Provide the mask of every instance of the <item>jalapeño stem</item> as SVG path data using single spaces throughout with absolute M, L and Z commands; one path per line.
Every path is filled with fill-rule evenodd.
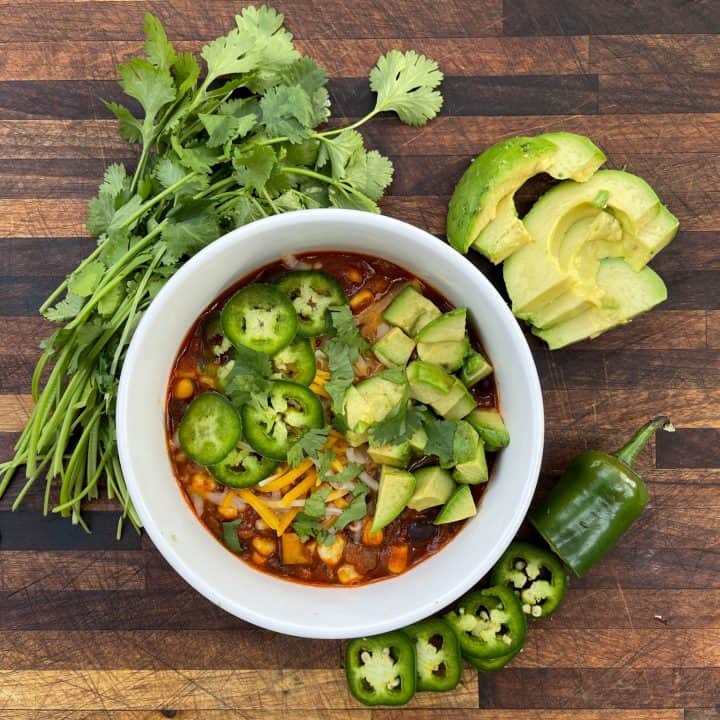
M 612 454 L 631 468 L 638 455 L 646 445 L 652 436 L 660 429 L 673 432 L 674 428 L 667 416 L 658 416 L 645 424 L 635 433 L 627 444 Z

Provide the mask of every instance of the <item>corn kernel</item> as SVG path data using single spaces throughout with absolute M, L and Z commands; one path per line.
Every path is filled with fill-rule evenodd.
M 372 520 L 371 518 L 367 518 L 364 522 L 362 534 L 362 541 L 365 546 L 378 546 L 382 544 L 383 540 L 383 531 L 379 530 L 375 532 L 371 532 Z
M 251 556 L 252 562 L 257 565 L 264 565 L 267 561 L 266 557 L 254 551 Z
M 317 551 L 318 555 L 323 562 L 328 565 L 333 566 L 337 565 L 341 560 L 345 545 L 345 541 L 342 535 L 337 535 L 332 545 L 327 546 L 322 544 L 318 545 Z
M 370 290 L 364 289 L 354 295 L 349 302 L 351 308 L 355 310 L 363 308 L 370 304 L 374 298 L 373 294 Z
M 252 541 L 252 546 L 259 554 L 267 557 L 273 554 L 276 547 L 275 540 L 271 538 L 260 536 L 255 536 Z
M 192 489 L 199 493 L 208 492 L 212 492 L 216 487 L 216 482 L 207 473 L 197 472 L 192 474 L 191 483 Z
M 236 519 L 239 513 L 238 509 L 232 505 L 220 505 L 217 509 L 218 513 L 226 520 L 232 520 Z
M 187 378 L 183 378 L 176 381 L 174 385 L 173 394 L 176 399 L 181 400 L 189 399 L 194 393 L 195 388 L 193 381 Z
M 341 509 L 344 509 L 348 507 L 349 503 L 344 497 L 340 497 L 333 501 L 333 504 L 337 507 Z
M 355 267 L 351 267 L 346 270 L 346 276 L 349 281 L 356 284 L 360 283 L 362 281 L 363 277 L 362 273 Z
M 348 564 L 344 564 L 338 568 L 337 573 L 338 580 L 343 584 L 351 584 L 359 581 L 362 579 L 362 575 L 358 573 L 354 566 Z
M 389 554 L 387 562 L 388 571 L 394 574 L 398 574 L 403 572 L 407 569 L 409 549 L 407 545 L 401 545 L 397 546 L 391 546 L 389 550 Z

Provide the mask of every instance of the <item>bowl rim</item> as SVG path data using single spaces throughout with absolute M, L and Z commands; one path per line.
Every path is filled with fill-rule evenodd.
M 318 639 L 339 639 L 379 633 L 409 625 L 452 603 L 481 579 L 507 548 L 525 518 L 537 484 L 542 459 L 544 438 L 544 412 L 542 394 L 536 366 L 526 339 L 505 301 L 481 271 L 466 258 L 432 234 L 404 221 L 359 210 L 325 208 L 294 211 L 264 218 L 231 230 L 195 254 L 169 279 L 145 311 L 127 350 L 119 383 L 116 407 L 116 419 L 118 452 L 128 491 L 145 530 L 155 546 L 175 571 L 196 590 L 219 607 L 257 626 L 285 634 Z M 342 628 L 318 626 L 317 622 L 304 621 L 302 617 L 280 618 L 250 609 L 216 590 L 207 580 L 189 568 L 169 537 L 157 526 L 142 494 L 142 483 L 138 482 L 130 455 L 128 425 L 131 383 L 133 375 L 142 365 L 142 354 L 145 342 L 144 331 L 164 309 L 165 298 L 170 297 L 192 276 L 196 268 L 243 240 L 244 236 L 300 224 L 309 224 L 326 221 L 360 224 L 380 232 L 386 230 L 414 236 L 411 242 L 419 246 L 429 243 L 449 260 L 448 272 L 456 273 L 453 262 L 463 266 L 494 304 L 512 341 L 528 383 L 533 433 L 531 440 L 532 455 L 528 460 L 527 478 L 503 532 L 495 541 L 492 550 L 481 554 L 485 562 L 475 562 L 464 577 L 459 577 L 450 589 L 446 588 L 430 602 L 408 609 L 404 616 L 353 624 L 354 619 Z M 323 592 L 352 592 L 354 588 L 366 588 L 401 579 L 402 575 L 351 587 L 305 585 Z M 298 586 L 303 584 L 270 575 L 274 580 Z M 343 239 L 338 239 L 338 251 L 343 251 Z M 440 556 L 449 543 L 431 557 Z M 381 253 L 369 252 L 373 256 L 382 257 Z M 253 265 L 244 275 L 252 273 Z

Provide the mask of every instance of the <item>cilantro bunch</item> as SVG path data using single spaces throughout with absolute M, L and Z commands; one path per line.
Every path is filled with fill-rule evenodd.
M 16 508 L 33 484 L 45 476 L 45 512 L 55 511 L 88 529 L 81 515 L 82 501 L 104 494 L 121 502 L 118 536 L 125 518 L 136 528 L 141 525 L 127 493 L 116 450 L 114 416 L 117 386 L 125 352 L 140 318 L 159 289 L 189 257 L 228 230 L 267 215 L 308 208 L 331 207 L 355 208 L 378 212 L 377 202 L 392 179 L 393 163 L 376 151 L 367 149 L 357 128 L 380 112 L 393 111 L 407 124 L 422 125 L 438 113 L 443 99 L 436 89 L 443 77 L 435 62 L 413 52 L 391 51 L 379 59 L 369 76 L 377 103 L 368 115 L 345 127 L 317 131 L 331 117 L 326 74 L 315 62 L 297 51 L 279 13 L 265 6 L 244 8 L 231 31 L 201 48 L 202 65 L 192 53 L 177 53 L 158 19 L 149 13 L 145 19 L 145 57 L 133 58 L 119 67 L 120 87 L 142 107 L 142 118 L 121 104 L 105 103 L 119 121 L 120 136 L 139 149 L 138 163 L 132 172 L 119 163 L 108 166 L 97 196 L 89 203 L 87 227 L 98 239 L 97 247 L 40 307 L 41 314 L 59 327 L 45 342 L 32 381 L 33 411 L 10 460 L 0 465 L 0 498 L 19 468 L 25 466 L 26 480 L 12 506 Z

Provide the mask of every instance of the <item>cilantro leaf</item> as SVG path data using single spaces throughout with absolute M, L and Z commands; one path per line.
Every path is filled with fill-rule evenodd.
M 342 470 L 337 473 L 325 475 L 325 479 L 334 485 L 339 486 L 345 486 L 352 482 L 363 470 L 363 466 L 357 463 L 348 463 Z
M 344 397 L 346 390 L 351 386 L 355 378 L 353 363 L 357 356 L 357 351 L 337 339 L 330 339 L 324 344 L 323 348 L 328 357 L 328 364 L 331 377 L 325 384 L 324 388 L 331 397 L 333 413 L 340 416 L 343 412 Z
M 321 449 L 327 443 L 328 433 L 328 428 L 312 428 L 303 433 L 289 450 L 287 459 L 289 464 L 293 467 L 297 467 L 303 460 L 306 456 L 316 460 Z
M 239 137 L 243 137 L 248 134 L 256 124 L 256 120 L 255 116 L 251 114 L 238 117 L 228 114 L 208 114 L 200 113 L 198 117 L 208 134 L 208 147 L 216 147 L 224 145 L 227 142 L 232 141 Z
M 285 86 L 279 85 L 268 89 L 260 100 L 261 119 L 267 133 L 272 136 L 282 136 L 287 137 L 289 142 L 298 143 L 309 137 L 313 118 L 313 110 L 310 98 L 306 92 L 299 86 Z
M 46 319 L 55 322 L 63 322 L 73 319 L 80 311 L 84 304 L 84 299 L 69 291 L 64 298 L 53 307 L 45 310 L 43 314 Z
M 240 185 L 248 186 L 258 193 L 262 192 L 271 176 L 273 168 L 277 159 L 274 150 L 268 146 L 256 146 L 246 150 L 236 149 L 232 161 L 235 177 Z
M 293 529 L 298 535 L 300 539 L 303 543 L 312 538 L 325 545 L 331 544 L 334 540 L 334 535 L 325 530 L 320 522 L 325 513 L 325 503 L 330 491 L 329 486 L 313 492 L 306 500 L 303 509 L 296 517 L 292 524 Z
M 222 36 L 203 46 L 201 54 L 207 65 L 207 75 L 203 86 L 207 86 L 218 77 L 234 74 L 242 75 L 251 71 L 258 67 L 259 56 L 251 53 L 254 43 L 253 37 L 246 33 L 242 35 L 238 29 L 233 29 L 227 35 Z
M 175 62 L 176 56 L 173 45 L 169 42 L 162 23 L 151 13 L 145 13 L 144 24 L 144 31 L 146 36 L 145 49 L 148 58 L 152 64 L 161 69 L 167 69 Z
M 152 127 L 154 120 L 161 108 L 175 99 L 176 95 L 176 88 L 172 77 L 168 69 L 157 67 L 149 61 L 142 58 L 134 58 L 119 66 L 120 83 L 125 93 L 139 101 L 145 112 L 145 118 L 143 122 L 143 137 L 145 138 Z
M 370 83 L 372 90 L 378 93 L 374 112 L 392 111 L 396 112 L 401 121 L 409 125 L 423 125 L 438 114 L 443 102 L 442 96 L 436 89 L 443 80 L 443 75 L 436 62 L 412 51 L 403 52 L 392 50 L 380 57 L 370 73 Z
M 323 478 L 330 472 L 332 462 L 335 460 L 336 456 L 335 452 L 330 449 L 320 450 L 317 457 L 318 463 L 317 472 L 320 477 Z
M 68 277 L 68 287 L 70 292 L 80 297 L 85 298 L 91 296 L 98 286 L 105 272 L 105 266 L 101 261 L 96 260 L 87 264 L 81 270 L 77 270 Z
M 364 518 L 367 514 L 367 508 L 365 494 L 356 497 L 337 519 L 334 525 L 334 529 L 341 530 L 351 523 Z
M 438 419 L 429 419 L 424 425 L 428 438 L 424 450 L 425 455 L 436 455 L 442 466 L 453 461 L 454 439 L 457 422 Z
M 424 406 L 411 405 L 409 408 L 405 408 L 393 414 L 388 415 L 384 419 L 373 425 L 370 431 L 370 436 L 374 443 L 396 445 L 406 441 L 418 430 L 422 427 L 428 413 Z
M 349 347 L 360 352 L 369 348 L 369 344 L 361 334 L 357 326 L 353 315 L 349 305 L 341 305 L 339 306 L 333 306 L 329 308 L 332 325 L 340 342 Z
M 132 144 L 137 144 L 142 142 L 142 124 L 131 112 L 128 108 L 118 103 L 102 100 L 105 107 L 113 113 L 119 122 L 119 132 L 122 138 Z
M 182 257 L 189 257 L 220 236 L 220 232 L 216 215 L 212 207 L 206 201 L 189 201 L 174 209 L 168 216 L 170 223 L 162 232 L 162 238 L 167 244 L 167 248 L 163 257 L 163 263 L 167 265 L 174 264 Z
M 326 121 L 330 114 L 330 101 L 328 92 L 326 88 L 327 82 L 327 76 L 324 70 L 318 66 L 312 58 L 303 56 L 290 65 L 282 76 L 283 84 L 290 86 L 299 86 L 306 92 L 310 100 L 311 110 L 310 124 L 312 128 Z
M 317 519 L 324 517 L 325 511 L 325 504 L 330 491 L 330 487 L 324 487 L 314 492 L 307 498 L 303 507 L 303 513 L 310 518 Z
M 352 129 L 347 129 L 333 137 L 321 137 L 321 143 L 317 160 L 317 165 L 320 169 L 329 163 L 331 167 L 333 177 L 340 179 L 344 178 L 347 172 L 347 167 L 355 154 L 364 150 L 364 141 L 360 133 Z
M 378 200 L 392 181 L 394 170 L 393 164 L 388 158 L 373 150 L 367 153 L 363 151 L 354 157 L 347 170 L 346 181 L 372 200 Z

